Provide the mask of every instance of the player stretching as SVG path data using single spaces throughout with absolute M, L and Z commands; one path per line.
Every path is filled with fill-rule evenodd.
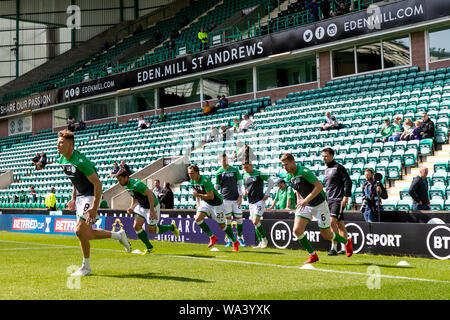
M 83 256 L 83 263 L 80 269 L 73 273 L 72 276 L 85 276 L 91 274 L 90 261 L 90 240 L 110 238 L 117 240 L 123 245 L 128 252 L 132 251 L 124 229 L 118 232 L 114 232 L 103 230 L 94 230 L 93 225 L 98 218 L 97 211 L 102 195 L 102 186 L 93 163 L 77 150 L 74 150 L 74 134 L 68 130 L 63 130 L 58 133 L 57 149 L 61 156 L 58 162 L 62 167 L 64 172 L 72 182 L 73 186 L 72 198 L 67 205 L 68 209 L 72 211 L 76 209 L 77 221 L 75 231 L 76 235 L 79 240 Z
M 233 242 L 233 251 L 237 252 L 239 247 L 239 243 L 236 239 L 230 225 L 226 225 L 226 220 L 224 215 L 222 206 L 223 202 L 222 198 L 212 184 L 212 183 L 207 177 L 200 175 L 198 166 L 188 166 L 188 173 L 190 180 L 190 182 L 194 189 L 193 195 L 196 199 L 197 203 L 197 213 L 195 217 L 195 221 L 204 232 L 210 237 L 210 241 L 208 245 L 208 248 L 212 247 L 218 239 L 211 231 L 208 225 L 204 220 L 206 216 L 214 219 L 219 225 L 219 226 Z
M 245 172 L 243 176 L 245 190 L 244 195 L 248 197 L 250 216 L 254 225 L 256 234 L 259 244 L 255 248 L 266 248 L 268 243 L 264 227 L 260 222 L 261 219 L 265 210 L 265 202 L 269 197 L 273 184 L 273 182 L 271 178 L 254 169 L 252 165 L 248 161 L 244 161 L 243 168 Z M 268 182 L 266 191 L 264 194 L 264 181 Z
M 242 177 L 238 169 L 228 164 L 227 157 L 225 153 L 220 156 L 222 167 L 215 173 L 215 188 L 220 191 L 223 198 L 223 208 L 226 218 L 227 225 L 231 225 L 233 214 L 235 218 L 237 225 L 236 225 L 238 240 L 241 246 L 245 247 L 246 245 L 243 238 L 243 228 L 242 211 L 240 207 L 242 200 Z M 226 236 L 227 242 L 226 246 L 229 247 L 232 245 L 231 239 Z
M 174 222 L 170 225 L 158 225 L 160 218 L 160 205 L 158 199 L 154 194 L 142 181 L 135 179 L 129 177 L 129 172 L 121 168 L 115 176 L 121 186 L 125 187 L 132 198 L 132 202 L 128 211 L 129 214 L 135 214 L 134 223 L 133 227 L 139 239 L 146 245 L 146 249 L 143 254 L 147 254 L 152 251 L 153 247 L 148 238 L 146 231 L 143 227 L 144 223 L 147 222 L 147 230 L 153 234 L 159 233 L 160 234 L 170 231 L 173 233 L 176 238 L 179 238 L 179 232 Z
M 303 263 L 313 263 L 319 260 L 318 256 L 312 247 L 309 241 L 304 234 L 305 227 L 311 220 L 314 215 L 318 221 L 321 236 L 327 240 L 336 241 L 344 244 L 347 252 L 347 256 L 351 256 L 353 251 L 352 246 L 351 239 L 346 239 L 337 233 L 330 230 L 330 214 L 322 184 L 310 170 L 305 167 L 296 164 L 294 157 L 290 154 L 284 154 L 281 158 L 282 167 L 288 172 L 286 179 L 291 183 L 292 188 L 296 191 L 297 197 L 297 209 L 295 215 L 295 219 L 293 232 L 295 233 L 301 246 L 307 250 L 311 257 Z

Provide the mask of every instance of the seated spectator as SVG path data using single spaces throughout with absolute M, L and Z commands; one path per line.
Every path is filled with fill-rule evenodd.
M 164 184 L 164 188 L 161 196 L 159 199 L 162 208 L 167 209 L 173 209 L 174 207 L 174 195 L 170 187 L 170 183 L 169 182 L 165 182 Z
M 310 2 L 305 5 L 305 9 L 308 9 L 310 12 L 311 20 L 312 22 L 316 22 L 320 20 L 319 17 L 319 5 L 318 5 L 316 0 L 311 0 Z
M 81 119 L 78 123 L 78 126 L 76 130 L 81 131 L 79 130 L 84 130 L 86 127 L 86 123 L 82 120 Z
M 251 162 L 256 160 L 257 159 L 252 149 L 249 145 L 245 144 L 242 147 L 242 144 L 239 140 L 236 145 L 237 145 L 237 147 L 234 153 L 234 162 L 242 162 L 247 161 Z
M 423 133 L 422 123 L 420 121 L 416 121 L 415 124 L 415 126 L 412 132 L 412 140 L 421 140 L 423 137 L 422 133 Z
M 200 42 L 201 47 L 203 50 L 207 48 L 208 42 L 208 35 L 202 27 L 198 33 L 198 38 Z
M 394 129 L 391 137 L 388 138 L 388 141 L 396 142 L 399 141 L 401 136 L 403 132 L 403 127 L 401 122 L 401 118 L 400 116 L 396 116 L 394 119 L 394 121 L 393 125 Z
M 32 202 L 35 203 L 37 202 L 37 193 L 34 186 L 31 186 L 30 189 L 30 195 L 32 199 Z
M 40 158 L 40 154 L 38 153 L 36 153 L 36 156 L 32 158 L 32 163 L 35 167 L 38 162 L 39 162 Z
M 336 10 L 336 14 L 334 15 L 338 16 L 343 15 L 348 13 L 348 11 L 346 7 L 344 2 L 340 2 L 339 8 Z
M 165 112 L 163 107 L 161 107 L 160 112 L 160 113 L 159 117 L 158 122 L 165 122 L 167 118 L 167 116 Z
M 434 139 L 435 132 L 435 128 L 434 123 L 428 116 L 426 112 L 423 112 L 422 115 L 423 122 L 421 123 L 422 131 L 420 134 L 423 140 L 424 139 L 429 138 Z
M 206 116 L 210 115 L 214 113 L 214 109 L 209 105 L 208 101 L 205 101 L 204 104 L 202 111 L 199 115 L 200 116 Z
M 151 123 L 149 119 L 148 118 L 145 122 L 145 125 L 147 127 L 142 129 L 147 129 L 151 127 Z
M 326 0 L 322 0 L 320 6 L 323 17 L 323 19 L 326 19 L 330 18 L 330 12 L 331 10 L 330 1 Z
M 391 137 L 394 130 L 394 126 L 391 123 L 389 118 L 386 118 L 384 119 L 385 125 L 381 128 L 382 142 L 384 142 L 388 141 L 389 137 Z
M 162 34 L 162 33 L 160 29 L 157 29 L 153 37 L 155 44 L 157 44 L 161 43 L 163 35 Z
M 217 26 L 213 23 L 210 23 L 208 30 L 208 32 L 212 32 Z
M 56 194 L 55 196 L 56 191 L 54 187 L 52 187 L 50 191 L 45 197 L 45 204 L 47 208 L 51 211 L 55 211 L 57 210 L 56 199 Z
M 325 119 L 323 124 L 322 125 L 322 131 L 329 130 L 337 130 L 342 128 L 342 125 L 341 125 L 337 122 L 336 117 L 331 115 L 331 113 L 327 111 L 325 115 Z
M 232 132 L 231 132 L 228 130 L 229 128 L 223 125 L 220 128 L 220 133 L 221 137 L 224 142 L 231 139 L 232 137 Z
M 229 102 L 228 97 L 227 99 L 225 95 L 222 95 L 221 100 L 221 107 L 224 108 L 228 108 L 228 104 Z
M 410 118 L 409 118 L 404 121 L 404 130 L 400 137 L 400 140 L 403 141 L 408 141 L 412 139 L 413 139 L 413 137 L 412 133 L 414 128 L 414 124 Z
M 222 106 L 221 100 L 221 96 L 219 94 L 217 97 L 217 101 L 215 105 L 216 109 L 220 109 Z
M 212 128 L 211 126 L 211 130 L 208 136 L 207 141 L 208 142 L 212 142 L 220 140 L 218 139 L 220 135 L 219 131 L 213 126 Z
M 28 198 L 24 191 L 25 190 L 21 190 L 19 196 L 19 202 L 22 203 L 28 202 Z
M 70 115 L 67 121 L 68 129 L 69 130 L 73 132 L 75 131 L 75 119 Z
M 147 127 L 143 116 L 139 116 L 139 118 L 137 128 L 138 130 L 147 129 Z
M 42 152 L 39 160 L 36 164 L 36 170 L 40 170 L 44 169 L 47 163 L 47 157 L 45 153 L 46 152 Z
M 233 119 L 233 123 L 232 127 L 234 132 L 239 132 L 239 120 L 237 119 Z
M 126 164 L 124 160 L 122 160 L 120 164 L 120 166 L 119 170 L 122 169 L 126 170 L 129 176 L 133 175 L 132 174 L 132 172 L 128 165 Z
M 240 122 L 239 129 L 240 132 L 247 132 L 249 128 L 253 126 L 253 122 L 250 120 L 248 115 L 244 115 L 243 118 L 244 119 Z
M 114 178 L 117 173 L 119 170 L 120 169 L 118 164 L 116 163 L 118 162 L 114 162 L 113 164 L 113 168 L 110 173 L 111 174 L 106 177 L 109 178 Z

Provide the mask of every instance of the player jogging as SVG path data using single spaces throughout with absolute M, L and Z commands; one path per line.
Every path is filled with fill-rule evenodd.
M 173 233 L 176 238 L 179 238 L 179 231 L 174 222 L 169 225 L 159 225 L 158 223 L 160 219 L 160 205 L 158 199 L 152 191 L 142 181 L 135 179 L 129 177 L 129 172 L 121 168 L 115 176 L 121 186 L 125 187 L 132 199 L 131 205 L 127 210 L 129 214 L 134 214 L 134 224 L 133 226 L 139 239 L 145 244 L 146 248 L 143 254 L 147 254 L 152 251 L 153 247 L 148 238 L 145 228 L 143 228 L 144 223 L 147 222 L 147 229 L 152 235 L 157 233 L 161 234 L 170 231 Z
M 72 211 L 76 210 L 77 220 L 75 231 L 76 235 L 79 240 L 83 256 L 83 262 L 81 267 L 71 275 L 74 276 L 85 276 L 91 274 L 90 261 L 90 240 L 111 238 L 119 241 L 129 253 L 132 250 L 124 229 L 118 232 L 114 232 L 103 230 L 94 230 L 93 225 L 97 219 L 97 211 L 102 195 L 102 186 L 93 163 L 77 150 L 74 150 L 74 134 L 68 130 L 63 130 L 58 133 L 57 149 L 61 156 L 58 161 L 64 172 L 72 182 L 73 186 L 72 198 L 67 205 L 68 209 Z
M 242 211 L 240 206 L 242 202 L 242 176 L 238 169 L 228 164 L 227 156 L 225 153 L 220 155 L 221 165 L 223 166 L 215 173 L 215 188 L 220 191 L 223 198 L 223 209 L 226 219 L 227 225 L 231 225 L 233 214 L 236 221 L 236 228 L 238 240 L 241 246 L 245 247 L 246 245 L 243 238 L 243 228 Z M 226 247 L 232 246 L 231 239 L 227 236 L 226 238 L 227 242 Z
M 265 202 L 269 197 L 273 184 L 273 180 L 267 175 L 263 174 L 259 171 L 254 169 L 252 164 L 247 161 L 244 161 L 243 168 L 245 172 L 243 176 L 245 190 L 244 195 L 248 197 L 250 216 L 254 225 L 257 238 L 259 242 L 259 244 L 253 248 L 266 248 L 268 243 L 264 227 L 260 222 L 261 219 L 265 210 Z M 264 191 L 264 181 L 267 181 L 268 185 L 265 194 Z
M 239 243 L 236 239 L 230 225 L 226 225 L 226 221 L 222 206 L 223 200 L 209 179 L 199 173 L 199 168 L 195 165 L 188 166 L 188 173 L 190 180 L 190 182 L 194 189 L 193 195 L 196 199 L 197 203 L 197 212 L 195 218 L 195 220 L 199 227 L 210 237 L 210 241 L 208 245 L 208 248 L 212 247 L 218 239 L 211 231 L 208 225 L 204 220 L 207 216 L 215 220 L 219 225 L 219 226 L 233 242 L 233 251 L 237 252 L 239 247 Z
M 348 204 L 348 200 L 351 196 L 352 182 L 350 177 L 345 167 L 338 163 L 334 159 L 334 150 L 331 148 L 326 148 L 322 150 L 322 158 L 327 167 L 325 171 L 325 177 L 324 181 L 326 190 L 327 200 L 331 218 L 331 227 L 333 231 L 338 233 L 345 238 L 348 238 L 348 234 L 344 222 L 344 209 Z M 328 254 L 330 256 L 347 253 L 343 250 L 337 251 L 337 243 L 332 240 L 332 247 Z
M 347 255 L 350 257 L 353 251 L 351 240 L 343 237 L 337 233 L 330 230 L 330 214 L 322 184 L 310 170 L 303 166 L 297 165 L 293 156 L 287 153 L 281 157 L 281 162 L 283 167 L 287 172 L 286 178 L 291 184 L 292 188 L 296 191 L 297 197 L 297 209 L 295 215 L 295 219 L 293 231 L 297 237 L 301 246 L 307 250 L 311 257 L 303 263 L 313 263 L 319 260 L 318 256 L 312 247 L 309 241 L 304 234 L 305 229 L 307 225 L 311 220 L 313 216 L 318 220 L 318 224 L 322 237 L 327 240 L 336 241 L 344 244 L 346 249 Z

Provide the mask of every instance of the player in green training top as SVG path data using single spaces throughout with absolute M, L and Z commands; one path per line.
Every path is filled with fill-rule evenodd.
M 248 197 L 250 216 L 254 225 L 257 238 L 260 243 L 254 248 L 266 248 L 268 243 L 264 227 L 260 222 L 261 219 L 265 210 L 265 201 L 269 198 L 271 190 L 273 186 L 273 180 L 267 175 L 263 174 L 259 171 L 254 169 L 252 164 L 247 161 L 244 161 L 243 168 L 245 172 L 243 176 L 244 186 L 244 196 Z M 264 180 L 268 183 L 266 190 L 264 194 Z
M 97 219 L 97 212 L 102 195 L 102 186 L 93 163 L 82 154 L 74 149 L 74 133 L 68 130 L 63 130 L 58 133 L 57 149 L 61 156 L 58 161 L 64 172 L 73 183 L 72 199 L 67 204 L 68 209 L 72 211 L 76 210 L 77 220 L 75 229 L 75 233 L 80 242 L 81 249 L 83 254 L 83 263 L 80 269 L 74 272 L 72 276 L 85 276 L 91 274 L 90 261 L 90 240 L 110 238 L 117 240 L 130 252 L 131 248 L 124 229 L 118 232 L 114 232 L 103 230 L 94 230 L 93 225 Z
M 238 169 L 228 164 L 227 156 L 225 153 L 220 155 L 220 160 L 222 167 L 215 173 L 215 188 L 220 191 L 223 198 L 223 209 L 226 219 L 227 225 L 232 225 L 232 218 L 234 214 L 236 221 L 236 225 L 238 240 L 241 246 L 245 247 L 246 245 L 243 238 L 243 225 L 241 205 L 242 201 L 242 176 Z M 232 245 L 231 238 L 226 237 L 227 242 L 226 247 L 230 247 Z
M 287 153 L 281 157 L 281 162 L 283 167 L 287 172 L 286 178 L 290 183 L 292 187 L 296 192 L 297 196 L 297 207 L 293 231 L 297 237 L 300 244 L 307 250 L 310 255 L 309 259 L 304 263 L 313 263 L 319 260 L 318 256 L 312 247 L 309 241 L 304 234 L 305 227 L 311 220 L 313 216 L 318 220 L 318 224 L 322 237 L 327 240 L 336 241 L 344 244 L 347 252 L 349 253 L 353 252 L 351 240 L 343 237 L 337 233 L 330 230 L 330 213 L 326 199 L 326 195 L 323 189 L 323 185 L 309 169 L 303 166 L 297 165 L 293 156 Z
M 230 225 L 226 225 L 226 221 L 222 206 L 223 200 L 221 196 L 214 187 L 211 181 L 206 177 L 200 174 L 199 169 L 196 165 L 188 166 L 188 173 L 190 180 L 190 182 L 194 189 L 193 195 L 196 199 L 197 203 L 197 212 L 195 217 L 195 221 L 204 232 L 210 237 L 210 241 L 208 245 L 208 248 L 212 247 L 218 239 L 211 231 L 208 225 L 204 220 L 207 216 L 215 220 L 219 225 L 219 226 L 227 235 L 232 240 L 233 246 L 233 251 L 237 252 L 239 247 L 239 243 L 236 239 Z
M 170 225 L 158 225 L 160 218 L 160 205 L 158 199 L 150 189 L 142 181 L 135 179 L 129 177 L 129 172 L 124 169 L 120 169 L 115 176 L 121 186 L 125 187 L 132 198 L 131 204 L 128 210 L 129 215 L 135 213 L 134 228 L 139 239 L 146 245 L 146 251 L 142 254 L 147 254 L 152 251 L 153 247 L 148 238 L 146 231 L 143 227 L 144 223 L 147 222 L 147 229 L 150 233 L 154 234 L 158 233 L 161 234 L 170 230 L 178 239 L 179 235 L 179 232 L 174 222 Z

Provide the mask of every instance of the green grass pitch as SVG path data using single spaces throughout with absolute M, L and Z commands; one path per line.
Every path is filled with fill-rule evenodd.
M 376 256 L 357 254 L 350 258 L 344 256 L 328 257 L 325 252 L 319 252 L 320 261 L 314 264 L 314 270 L 302 269 L 303 261 L 307 259 L 307 252 L 298 250 L 290 250 L 241 248 L 238 254 L 223 246 L 217 246 L 219 251 L 211 251 L 203 244 L 172 243 L 154 241 L 155 250 L 153 254 L 144 256 L 126 253 L 120 244 L 113 240 L 91 241 L 91 260 L 92 276 L 74 279 L 69 277 L 68 270 L 81 265 L 81 253 L 77 239 L 72 236 L 56 236 L 19 233 L 0 232 L 0 281 L 2 285 L 0 299 L 42 299 L 87 300 L 102 299 L 125 300 L 129 299 L 198 300 L 293 300 L 315 299 L 322 300 L 347 299 L 450 299 L 450 261 L 445 261 L 407 257 Z M 143 243 L 131 240 L 133 249 L 144 250 Z M 411 266 L 396 266 L 400 260 L 407 261 Z

